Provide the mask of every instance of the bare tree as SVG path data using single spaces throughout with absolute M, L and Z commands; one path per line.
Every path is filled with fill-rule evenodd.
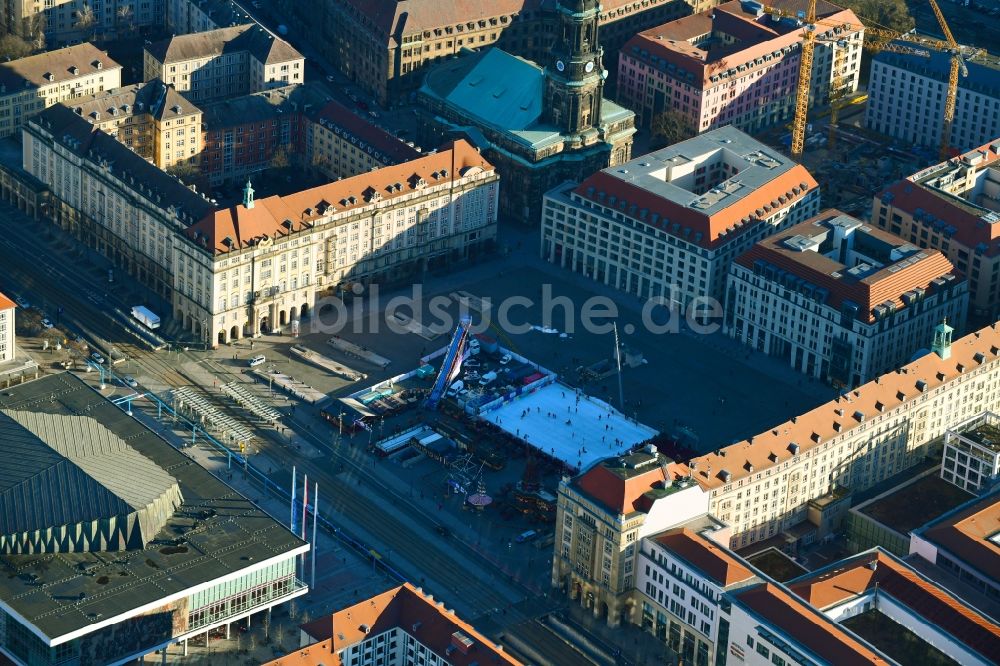
M 76 11 L 74 26 L 77 30 L 90 34 L 90 38 L 93 39 L 97 22 L 96 16 L 89 4 L 83 4 L 81 8 Z
M 653 117 L 651 124 L 651 134 L 654 143 L 662 147 L 676 143 L 695 136 L 697 132 L 690 120 L 684 115 L 676 111 L 668 110 Z
M 116 11 L 116 35 L 120 37 L 123 36 L 131 36 L 135 30 L 135 25 L 134 14 L 131 3 L 119 7 Z
M 30 54 L 32 50 L 31 44 L 24 39 L 14 34 L 7 34 L 0 37 L 0 59 L 5 60 L 15 60 L 26 56 Z

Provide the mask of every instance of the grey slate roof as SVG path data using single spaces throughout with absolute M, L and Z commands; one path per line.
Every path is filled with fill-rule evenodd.
M 80 115 L 93 123 L 97 119 L 91 114 L 100 113 L 99 120 L 107 120 L 115 115 L 126 116 L 147 113 L 159 120 L 172 119 L 197 113 L 201 110 L 177 92 L 172 86 L 168 86 L 159 79 L 153 79 L 146 82 L 110 89 L 91 95 L 74 98 L 66 101 L 65 105 L 71 108 Z
M 0 453 L 7 462 L 0 469 L 0 532 L 5 534 L 38 530 L 114 517 L 142 510 L 176 487 L 176 480 L 91 418 L 8 410 L 0 413 Z M 163 527 L 167 516 L 163 516 L 153 533 Z
M 5 86 L 7 94 L 15 92 L 29 84 L 34 87 L 50 84 L 58 84 L 103 70 L 121 69 L 120 65 L 105 53 L 88 42 L 76 45 L 38 54 L 0 64 L 0 85 Z M 53 76 L 52 82 L 44 78 L 47 72 Z M 72 74 L 71 67 L 77 67 L 78 74 Z
M 146 51 L 161 63 L 184 61 L 244 51 L 248 51 L 254 58 L 265 64 L 300 59 L 304 57 L 287 42 L 273 35 L 256 24 L 249 24 L 184 35 L 179 35 L 156 42 L 146 47 Z
M 100 159 L 107 160 L 110 170 L 118 177 L 135 183 L 139 195 L 138 184 L 142 184 L 147 190 L 142 194 L 164 208 L 176 206 L 185 224 L 193 224 L 215 208 L 209 201 L 140 156 L 108 134 L 97 129 L 67 106 L 56 104 L 33 117 L 29 122 L 29 129 L 36 125 L 53 136 L 54 141 L 85 159 L 95 162 Z

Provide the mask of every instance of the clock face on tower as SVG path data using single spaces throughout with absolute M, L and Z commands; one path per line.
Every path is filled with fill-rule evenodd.
M 556 67 L 559 72 L 563 72 L 565 68 L 565 64 L 562 60 L 558 60 L 556 63 Z
M 589 61 L 586 65 L 585 69 L 587 73 L 589 73 L 593 71 L 595 67 L 595 65 L 593 61 Z

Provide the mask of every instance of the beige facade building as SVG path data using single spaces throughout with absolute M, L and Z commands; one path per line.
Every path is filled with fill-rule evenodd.
M 158 78 L 195 103 L 243 95 L 262 90 L 304 82 L 305 58 L 286 42 L 256 24 L 250 24 L 173 37 L 146 46 L 144 54 L 144 80 Z
M 121 66 L 93 45 L 84 43 L 0 64 L 0 138 L 13 135 L 19 131 L 29 118 L 46 108 L 63 101 L 120 87 L 121 83 Z
M 0 26 L 7 32 L 18 34 L 33 43 L 46 45 L 50 47 L 96 40 L 107 40 L 134 37 L 139 30 L 146 28 L 160 28 L 163 24 L 164 0 L 0 0 Z
M 392 281 L 474 256 L 492 245 L 496 234 L 499 177 L 490 164 L 464 140 L 442 146 L 437 153 L 283 197 L 271 196 L 256 202 L 250 182 L 246 187 L 242 204 L 209 213 L 183 233 L 184 244 L 177 243 L 175 316 L 193 331 L 201 320 L 207 322 L 213 345 L 272 331 L 311 314 L 318 294 L 357 283 Z
M 1000 168 L 1000 136 L 989 143 L 949 160 L 927 168 L 891 186 L 875 197 L 871 220 L 880 227 L 921 247 L 939 250 L 968 278 L 970 297 L 970 319 L 982 323 L 995 321 L 1000 314 Z
M 0 293 L 0 363 L 2 363 L 13 360 L 15 356 L 15 312 L 16 304 L 8 297 Z
M 292 0 L 275 0 L 284 15 L 346 76 L 373 95 L 382 104 L 392 101 L 404 102 L 408 94 L 416 90 L 429 67 L 455 55 L 463 49 L 480 49 L 495 44 L 516 55 L 539 62 L 548 54 L 558 33 L 552 27 L 559 20 L 555 4 L 541 0 L 410 0 L 404 3 L 393 0 L 324 0 L 314 3 L 303 3 Z M 637 32 L 694 11 L 701 11 L 717 4 L 716 0 L 608 0 L 601 5 L 600 30 L 607 60 L 611 61 L 623 44 Z
M 731 337 L 766 354 L 780 358 L 796 370 L 836 386 L 853 387 L 899 366 L 930 345 L 936 328 L 944 319 L 963 331 L 968 301 L 968 284 L 940 251 L 925 249 L 831 208 L 816 216 L 762 240 L 735 260 L 729 272 L 723 330 Z
M 705 514 L 708 510 L 708 497 L 694 481 L 681 476 L 679 467 L 650 447 L 619 458 L 611 458 L 595 464 L 579 476 L 559 483 L 552 584 L 613 625 L 629 620 L 633 611 L 633 592 L 638 580 L 637 557 L 643 538 Z
M 161 169 L 167 169 L 180 164 L 197 163 L 202 149 L 202 111 L 161 81 L 155 79 L 145 83 L 122 87 L 68 101 L 67 105 L 97 128 L 110 135 Z
M 628 589 L 635 584 L 636 548 L 629 549 L 637 540 L 706 512 L 728 529 L 728 547 L 739 548 L 766 541 L 793 552 L 837 530 L 855 492 L 863 491 L 922 461 L 932 448 L 940 447 L 950 426 L 1000 406 L 1000 324 L 994 324 L 953 342 L 944 335 L 933 352 L 759 435 L 678 464 L 659 457 L 609 459 L 560 484 L 552 583 L 613 624 L 634 614 L 636 607 Z

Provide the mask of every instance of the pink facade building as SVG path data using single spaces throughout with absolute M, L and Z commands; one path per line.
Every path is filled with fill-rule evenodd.
M 621 49 L 618 72 L 618 101 L 637 113 L 637 125 L 648 128 L 655 117 L 670 110 L 681 115 L 698 133 L 730 123 L 749 133 L 781 122 L 790 122 L 794 112 L 803 27 L 796 15 L 798 7 L 794 0 L 780 0 L 773 4 L 784 16 L 767 13 L 760 2 L 728 2 L 710 10 L 690 15 L 637 34 Z M 811 104 L 828 105 L 832 93 L 849 94 L 857 89 L 864 28 L 854 12 L 817 0 L 817 38 L 811 83 Z

